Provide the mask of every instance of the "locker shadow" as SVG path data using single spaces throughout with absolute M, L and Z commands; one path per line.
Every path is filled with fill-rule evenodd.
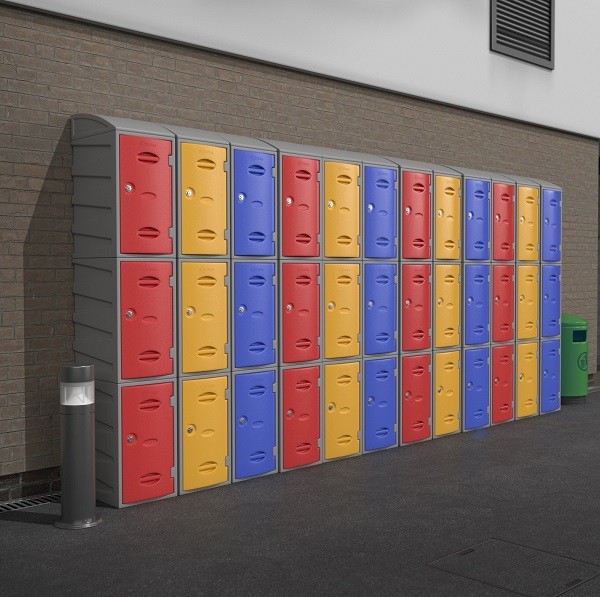
M 71 262 L 72 250 L 72 183 L 70 174 L 72 159 L 70 143 L 70 119 L 65 115 L 65 125 L 57 141 L 56 147 L 37 197 L 23 244 L 23 330 L 24 352 L 22 358 L 24 382 L 24 395 L 20 403 L 25 421 L 24 427 L 23 456 L 26 471 L 58 466 L 60 459 L 60 436 L 58 378 L 60 364 L 73 362 L 73 307 L 72 290 L 73 276 Z M 49 471 L 40 481 L 39 493 L 45 493 L 56 488 L 56 471 Z M 34 520 L 37 516 L 23 513 L 23 522 Z M 40 515 L 36 518 L 41 521 L 44 516 Z

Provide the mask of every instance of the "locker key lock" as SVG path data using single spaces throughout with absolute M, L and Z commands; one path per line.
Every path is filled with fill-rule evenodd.
M 497 303 L 501 302 L 500 301 L 500 297 L 499 296 L 495 296 L 494 302 Z
M 443 210 L 439 209 L 437 213 L 438 217 L 442 217 L 443 215 Z
M 238 312 L 241 314 L 245 313 L 246 309 L 243 305 L 242 305 L 238 307 Z
M 547 218 L 544 219 L 544 224 L 549 224 L 549 219 Z
M 126 310 L 125 317 L 127 318 L 131 318 L 135 315 L 134 314 L 133 310 L 128 310 L 127 312 Z
M 496 221 L 500 221 L 501 217 L 500 214 L 496 214 L 495 217 L 495 219 Z
M 473 299 L 472 297 L 468 297 L 467 302 L 469 303 L 467 304 L 471 304 L 473 303 Z
M 287 304 L 286 306 L 286 310 L 287 312 L 291 312 L 293 308 L 292 304 Z
M 370 213 L 371 211 L 372 213 L 374 209 L 374 205 L 373 204 L 369 204 L 367 207 L 367 211 Z
M 372 301 L 368 301 L 368 308 L 373 308 L 374 304 L 374 302 Z
M 245 417 L 240 417 L 239 422 L 240 425 L 245 425 L 247 421 L 247 418 Z
M 494 379 L 494 383 L 497 384 L 499 384 L 500 381 L 498 377 L 495 377 Z
M 130 184 L 126 184 L 124 188 L 127 193 L 128 193 L 132 192 L 133 188 L 134 187 Z
M 467 218 L 470 220 L 472 220 L 474 216 L 474 215 L 472 211 L 469 211 L 467 215 Z
M 467 387 L 468 389 L 472 389 L 473 388 L 473 384 L 472 382 L 468 382 Z
M 443 392 L 443 389 L 440 385 L 437 389 L 437 393 L 440 394 Z
M 437 304 L 440 305 L 444 304 L 443 303 L 443 299 L 441 298 L 440 298 L 437 300 Z
M 409 399 L 411 397 L 411 393 L 410 391 L 406 391 L 404 395 L 406 399 Z
M 245 198 L 245 195 L 243 193 L 239 193 L 241 194 L 238 194 L 238 201 L 240 202 L 244 202 Z
M 331 402 L 328 406 L 328 410 L 331 411 L 333 411 L 335 407 L 336 406 L 332 403 Z
M 372 396 L 368 398 L 368 402 L 369 404 L 373 404 L 375 401 L 375 400 Z
M 135 436 L 133 435 L 128 435 L 127 438 L 127 443 L 133 443 L 135 439 Z
M 185 193 L 186 197 L 191 197 L 193 193 L 191 189 L 187 188 L 189 189 L 186 189 Z
M 525 297 L 523 296 L 525 295 L 520 295 L 519 297 L 519 301 L 522 302 L 523 302 Z
M 194 429 L 192 428 L 194 427 L 190 426 L 187 429 L 187 433 L 190 434 L 192 434 Z
M 289 418 L 293 417 L 294 411 L 290 409 L 286 412 L 286 416 Z
M 190 316 L 193 315 L 193 311 L 194 312 L 192 308 L 187 308 L 186 311 L 186 315 Z
M 520 222 L 523 223 L 525 222 L 525 217 L 523 216 L 520 217 Z
M 411 300 L 409 299 L 408 298 L 405 302 L 405 307 L 409 308 L 411 304 Z
M 519 379 L 523 380 L 522 379 L 524 378 L 524 374 L 522 372 L 519 376 Z
M 545 301 L 549 300 L 549 295 L 547 294 L 544 295 L 544 299 Z
M 329 310 L 333 310 L 335 306 L 333 302 L 329 302 L 331 303 L 328 303 L 328 308 Z
M 330 209 L 334 207 L 334 201 L 329 201 L 328 204 L 328 208 L 330 208 Z
M 405 213 L 408 214 L 412 213 L 411 212 L 411 208 L 407 206 L 405 209 Z
M 285 200 L 286 205 L 290 205 L 294 202 L 293 201 L 292 197 L 287 196 Z

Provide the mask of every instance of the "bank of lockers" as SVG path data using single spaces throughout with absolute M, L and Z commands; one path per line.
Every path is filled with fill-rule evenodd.
M 560 340 L 549 340 L 540 342 L 541 352 L 540 383 L 540 413 L 548 413 L 559 409 L 561 404 L 560 397 Z
M 489 219 L 490 207 L 490 180 L 480 179 L 465 177 L 464 187 L 464 260 L 490 260 L 490 223 Z
M 459 176 L 435 174 L 434 179 L 434 194 L 435 198 L 434 217 L 434 260 L 459 260 L 461 256 L 461 180 Z
M 179 338 L 180 370 L 181 374 L 189 374 L 223 370 L 229 368 L 229 262 L 205 262 L 180 260 L 179 265 L 179 311 L 180 331 Z
M 492 269 L 492 342 L 506 342 L 514 340 L 514 265 L 501 265 L 493 264 Z
M 516 348 L 516 396 L 515 400 L 516 406 L 516 418 L 522 418 L 538 414 L 538 342 L 531 342 L 529 343 L 517 343 Z
M 460 350 L 446 352 L 438 352 L 433 354 L 433 433 L 435 437 L 461 432 L 461 367 Z
M 561 231 L 562 213 L 562 193 L 560 189 L 556 188 L 547 188 L 542 182 L 542 225 L 541 229 L 542 261 L 557 262 L 561 260 L 561 251 L 562 235 Z
M 402 296 L 400 314 L 401 312 L 401 351 L 419 351 L 431 348 L 431 278 L 432 268 L 431 264 L 401 264 L 402 273 L 401 288 Z
M 235 368 L 270 365 L 276 364 L 276 309 L 275 262 L 264 262 L 234 261 L 232 264 L 233 270 L 233 363 Z
M 74 223 L 74 258 L 119 257 L 168 257 L 174 255 L 174 136 L 163 126 L 125 119 L 81 114 L 71 118 L 71 140 L 73 148 L 73 189 Z
M 174 260 L 157 261 L 114 259 L 85 259 L 74 261 L 74 279 L 73 290 L 75 307 L 74 314 L 75 339 L 74 343 L 75 363 L 95 365 L 95 379 L 117 382 L 139 379 L 175 375 L 174 314 Z
M 514 261 L 515 233 L 514 221 L 515 219 L 515 184 L 506 182 L 494 182 L 492 192 L 492 258 L 496 261 Z
M 400 407 L 401 433 L 401 443 L 406 444 L 431 439 L 431 368 L 432 360 L 431 353 L 405 356 L 401 357 L 401 391 L 399 399 Z
M 460 345 L 461 339 L 461 291 L 460 274 L 461 266 L 457 264 L 434 264 L 434 271 L 434 348 L 444 348 Z
M 281 325 L 281 362 L 285 364 L 319 360 L 321 356 L 320 337 L 321 320 L 320 279 L 321 263 L 283 261 L 280 266 L 281 294 L 281 302 L 279 306 Z
M 364 263 L 363 268 L 363 346 L 364 354 L 371 355 L 397 352 L 397 264 L 391 263 Z
M 359 285 L 360 263 L 324 263 L 324 297 L 323 301 L 324 319 L 324 359 L 358 356 L 360 352 L 359 338 L 360 326 L 360 289 Z
M 464 350 L 463 355 L 463 405 L 462 410 L 463 430 L 468 431 L 490 425 L 490 390 L 489 386 L 490 370 L 490 356 L 489 347 Z
M 489 292 L 490 288 L 490 264 L 464 264 L 463 286 L 464 290 L 464 344 L 469 345 L 485 344 L 489 342 L 490 314 Z
M 401 253 L 402 259 L 415 259 L 426 260 L 431 259 L 431 200 L 432 178 L 432 172 L 412 170 L 402 170 L 401 191 L 402 197 L 401 206 L 402 210 L 401 223 Z
M 359 187 L 360 165 L 352 163 L 329 161 L 324 161 L 324 257 L 329 258 L 360 258 L 359 242 L 360 226 L 360 196 Z
M 398 445 L 397 430 L 398 419 L 397 414 L 397 357 L 363 360 L 362 405 L 363 416 L 362 421 L 363 451 L 372 451 L 392 447 Z
M 537 338 L 538 334 L 538 326 L 539 266 L 535 265 L 517 265 L 517 300 L 516 304 L 517 310 L 517 339 L 520 340 Z
M 237 481 L 266 474 L 277 472 L 277 387 L 275 370 L 265 370 L 249 373 L 237 373 L 233 375 L 233 416 L 232 420 L 233 438 L 233 480 Z
M 502 345 L 493 346 L 491 350 L 492 354 L 491 411 L 491 424 L 497 424 L 512 420 L 514 417 L 514 369 L 515 345 L 511 343 Z
M 560 308 L 561 304 L 560 300 L 561 286 L 561 267 L 552 265 L 541 265 L 542 276 L 541 287 L 541 337 L 549 337 L 560 336 Z
M 324 445 L 324 459 L 328 460 L 360 454 L 361 449 L 360 394 L 360 383 L 359 379 L 360 367 L 360 362 L 346 362 L 333 364 L 324 364 L 324 395 L 323 399 Z
M 537 261 L 539 258 L 539 187 L 534 184 L 522 183 L 517 185 L 517 261 Z
M 319 364 L 305 367 L 293 368 L 280 368 L 281 413 L 280 418 L 280 470 L 288 470 L 321 462 L 321 368 Z
M 230 444 L 230 375 L 219 375 L 180 380 L 179 433 L 180 493 L 212 487 L 228 483 L 231 479 Z
M 363 223 L 364 228 L 363 255 L 364 259 L 383 259 L 392 260 L 397 257 L 397 216 L 396 212 L 397 198 L 397 170 L 392 168 L 384 168 L 365 165 L 364 170 L 363 203 Z
M 175 437 L 176 413 L 176 388 L 173 380 L 144 382 L 133 384 L 118 384 L 96 380 L 95 386 L 96 432 L 95 442 L 96 452 L 96 493 L 98 500 L 115 507 L 121 507 L 175 495 L 177 476 Z
M 275 154 L 273 148 L 259 141 L 231 138 L 232 174 L 233 185 L 231 205 L 233 226 L 233 257 L 275 257 L 275 219 L 276 215 L 275 194 L 276 183 L 275 176 Z

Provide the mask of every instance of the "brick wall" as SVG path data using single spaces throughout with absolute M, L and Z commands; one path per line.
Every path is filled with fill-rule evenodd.
M 597 330 L 598 142 L 571 135 L 278 68 L 1 5 L 0 14 L 0 476 L 53 466 L 59 463 L 59 432 L 57 412 L 57 364 L 72 360 L 71 178 L 70 173 L 69 115 L 78 112 L 90 112 L 373 153 L 542 178 L 559 184 L 564 190 L 564 309 L 590 319 L 590 330 Z M 590 338 L 590 367 L 596 364 L 596 334 Z

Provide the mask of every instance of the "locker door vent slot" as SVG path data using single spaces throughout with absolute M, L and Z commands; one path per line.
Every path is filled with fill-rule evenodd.
M 310 285 L 311 281 L 311 277 L 304 275 L 296 277 L 296 284 L 300 286 L 306 286 Z
M 264 343 L 260 342 L 254 342 L 249 345 L 248 350 L 253 353 L 256 354 L 262 353 L 266 350 L 266 346 Z
M 423 421 L 416 421 L 412 426 L 412 427 L 415 431 L 422 430 L 424 427 L 425 426 Z
M 199 357 L 203 357 L 210 358 L 214 356 L 217 352 L 217 351 L 216 347 L 210 346 L 204 346 L 199 349 L 197 353 Z
M 296 342 L 295 346 L 299 349 L 305 350 L 309 349 L 312 345 L 312 343 L 310 339 L 306 338 L 302 338 Z
M 203 392 L 198 398 L 198 402 L 205 405 L 210 404 L 216 401 L 217 398 L 217 394 L 213 392 Z
M 312 387 L 312 383 L 308 380 L 302 380 L 298 382 L 297 382 L 295 386 L 298 391 L 307 391 Z
M 145 288 L 153 288 L 157 287 L 160 283 L 160 279 L 153 276 L 146 276 L 138 279 L 138 286 Z
M 376 283 L 382 285 L 386 285 L 388 284 L 390 280 L 388 276 L 384 275 L 380 275 L 376 277 Z
M 454 241 L 450 240 L 446 240 L 444 243 L 445 248 L 449 249 L 449 250 L 454 248 L 455 245 Z
M 198 472 L 202 474 L 210 474 L 217 470 L 218 466 L 217 462 L 212 461 L 208 461 L 203 463 L 198 467 Z
M 216 168 L 216 163 L 209 159 L 205 158 L 203 159 L 197 160 L 196 165 L 199 168 L 203 170 L 212 170 Z
M 414 368 L 413 367 L 412 374 L 416 376 L 420 376 L 424 374 L 425 371 L 423 367 L 422 366 L 418 366 Z
M 486 278 L 482 275 L 479 274 L 474 277 L 474 281 L 477 283 L 484 283 L 485 279 Z
M 481 409 L 477 409 L 473 414 L 475 417 L 479 418 L 483 417 L 484 413 L 485 412 Z
M 196 236 L 201 241 L 209 242 L 214 240 L 217 236 L 215 231 L 208 229 L 203 229 L 198 232 Z
M 151 473 L 147 473 L 140 477 L 139 483 L 144 486 L 148 486 L 153 485 L 157 483 L 161 480 L 162 476 L 159 472 L 153 472 Z
M 502 243 L 501 244 L 501 249 L 504 251 L 509 251 L 510 249 L 511 248 L 509 243 L 505 242 L 504 242 Z
M 477 190 L 476 192 L 475 190 L 474 196 L 478 199 L 484 199 L 486 195 L 485 194 L 482 190 Z
M 310 443 L 301 443 L 303 444 L 299 444 L 296 448 L 295 451 L 300 454 L 305 454 L 307 453 L 311 450 L 312 446 Z
M 344 335 L 337 338 L 337 344 L 341 346 L 347 346 L 351 344 L 351 337 L 349 336 Z
M 455 418 L 451 413 L 450 415 L 446 415 L 444 418 L 444 422 L 447 424 L 450 424 L 454 422 Z
M 485 248 L 485 244 L 481 241 L 476 241 L 474 244 L 475 249 L 479 250 L 483 250 Z
M 425 334 L 423 330 L 417 330 L 413 332 L 412 337 L 416 340 L 421 340 L 424 338 Z
M 266 394 L 266 387 L 264 386 L 254 386 L 249 390 L 248 394 L 254 397 L 258 397 L 262 396 Z
M 266 284 L 266 278 L 265 278 L 261 276 L 252 276 L 248 281 L 248 285 L 256 287 L 260 287 Z
M 376 335 L 376 341 L 382 343 L 384 343 L 388 341 L 389 339 L 389 334 L 385 333 L 380 333 Z
M 339 276 L 336 281 L 340 285 L 350 285 L 352 281 L 351 277 L 346 275 L 342 275 L 344 276 Z
M 447 275 L 444 277 L 444 281 L 446 284 L 450 284 L 454 283 L 455 279 L 456 278 L 452 275 Z
M 159 156 L 153 153 L 149 152 L 142 152 L 138 154 L 137 155 L 137 160 L 142 163 L 153 164 L 158 163 L 159 161 Z
M 420 249 L 424 247 L 425 246 L 425 242 L 423 239 L 417 238 L 413 240 L 412 243 L 414 247 Z
M 310 243 L 311 241 L 311 236 L 308 234 L 303 233 L 296 235 L 295 240 L 298 244 L 300 244 L 305 245 Z
M 203 287 L 208 288 L 213 287 L 215 286 L 217 282 L 216 278 L 209 276 L 204 276 L 197 279 L 197 285 Z
M 151 398 L 145 400 L 140 403 L 138 407 L 140 411 L 147 412 L 151 412 L 156 410 L 160 408 L 161 404 L 160 400 Z
M 424 276 L 420 275 L 416 275 L 414 276 L 413 277 L 413 283 L 418 284 L 422 284 L 426 281 L 425 280 Z
M 500 197 L 502 201 L 507 202 L 509 202 L 511 198 L 509 194 L 505 193 L 502 193 Z
M 263 176 L 266 172 L 265 168 L 259 165 L 252 165 L 248 167 L 248 173 L 252 175 L 259 176 Z
M 337 384 L 342 385 L 346 385 L 350 384 L 352 380 L 350 376 L 348 375 L 345 375 L 341 376 L 336 380 Z
M 346 175 L 338 175 L 336 179 L 339 184 L 348 185 L 352 183 L 352 179 L 350 176 Z
M 266 238 L 265 234 L 255 231 L 256 232 L 251 232 L 248 236 L 248 238 L 250 242 L 259 243 L 263 242 Z
M 390 243 L 389 239 L 385 237 L 379 237 L 375 240 L 375 244 L 381 247 L 387 247 Z
M 376 184 L 377 187 L 381 189 L 388 189 L 390 185 L 389 181 L 388 181 L 384 179 L 378 179 L 375 184 Z
M 383 381 L 389 378 L 389 372 L 385 370 L 381 370 L 376 373 L 375 378 L 380 381 Z
M 421 193 L 425 191 L 425 186 L 421 183 L 415 183 L 412 188 L 414 192 Z
M 299 170 L 295 172 L 295 174 L 296 178 L 300 180 L 307 181 L 311 179 L 311 173 L 305 170 Z
M 138 229 L 137 235 L 141 238 L 146 238 L 150 239 L 152 238 L 156 238 L 160 235 L 160 231 L 158 229 L 151 227 L 145 227 Z
M 146 351 L 139 354 L 138 357 L 139 361 L 148 363 L 155 362 L 159 359 L 161 355 L 158 351 L 154 351 L 150 350 L 151 351 Z
M 383 438 L 388 436 L 390 432 L 389 428 L 385 427 L 383 427 L 376 430 L 375 435 L 380 438 Z
M 256 451 L 249 456 L 249 461 L 253 463 L 259 463 L 265 460 L 267 456 L 267 454 L 263 451 Z
M 346 246 L 350 245 L 352 241 L 350 237 L 346 235 L 342 235 L 337 237 L 336 242 L 341 245 Z
M 351 441 L 351 436 L 349 435 L 342 435 L 337 438 L 337 443 L 340 445 L 346 445 L 350 443 Z

